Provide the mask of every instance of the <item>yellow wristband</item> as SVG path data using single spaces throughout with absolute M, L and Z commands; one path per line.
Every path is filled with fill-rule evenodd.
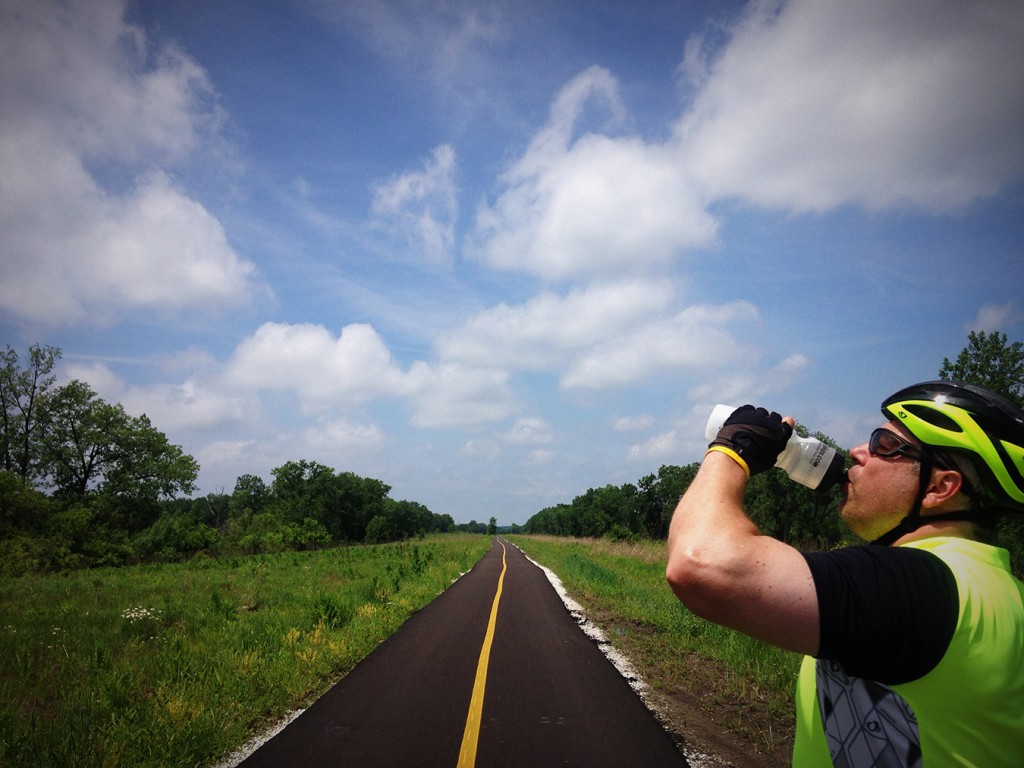
M 705 454 L 705 457 L 712 452 L 720 452 L 725 454 L 734 460 L 744 471 L 749 480 L 750 474 L 749 466 L 741 456 L 731 449 L 722 445 L 711 445 Z

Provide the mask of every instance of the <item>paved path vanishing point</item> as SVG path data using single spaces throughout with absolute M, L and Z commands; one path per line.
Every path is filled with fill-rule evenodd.
M 428 606 L 413 615 L 401 628 L 310 707 L 241 763 L 241 768 L 282 768 L 344 766 L 351 768 L 472 768 L 574 766 L 584 767 L 687 766 L 686 759 L 619 672 L 577 624 L 542 571 L 513 546 L 498 539 L 481 560 Z

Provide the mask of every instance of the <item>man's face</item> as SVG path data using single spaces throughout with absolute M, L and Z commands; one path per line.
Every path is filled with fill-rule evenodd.
M 870 453 L 868 442 L 851 449 L 850 455 L 854 462 L 848 473 L 848 481 L 843 487 L 843 498 L 839 510 L 841 517 L 855 534 L 868 541 L 874 540 L 895 527 L 910 511 L 918 493 L 920 466 L 918 462 L 901 455 L 886 457 Z M 917 446 L 917 442 L 894 422 L 890 422 L 883 427 Z

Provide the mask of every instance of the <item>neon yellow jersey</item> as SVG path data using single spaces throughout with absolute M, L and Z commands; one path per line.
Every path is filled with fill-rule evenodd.
M 1007 550 L 960 538 L 935 537 L 902 545 L 932 552 L 947 564 L 956 580 L 959 597 L 959 620 L 944 656 L 932 670 L 914 681 L 890 686 L 847 676 L 839 663 L 805 657 L 801 669 L 796 693 L 797 731 L 792 764 L 799 767 L 842 766 L 888 766 L 937 768 L 946 766 L 1019 767 L 1024 759 L 1024 585 L 1011 575 Z

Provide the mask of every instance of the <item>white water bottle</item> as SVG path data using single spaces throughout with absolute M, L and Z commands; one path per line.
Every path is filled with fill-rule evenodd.
M 800 437 L 794 431 L 774 465 L 785 471 L 791 479 L 812 489 L 823 491 L 842 481 L 845 472 L 843 457 L 834 449 L 813 437 Z M 735 406 L 719 404 L 712 411 L 705 430 L 705 436 L 708 441 L 714 440 L 727 418 L 736 410 Z

